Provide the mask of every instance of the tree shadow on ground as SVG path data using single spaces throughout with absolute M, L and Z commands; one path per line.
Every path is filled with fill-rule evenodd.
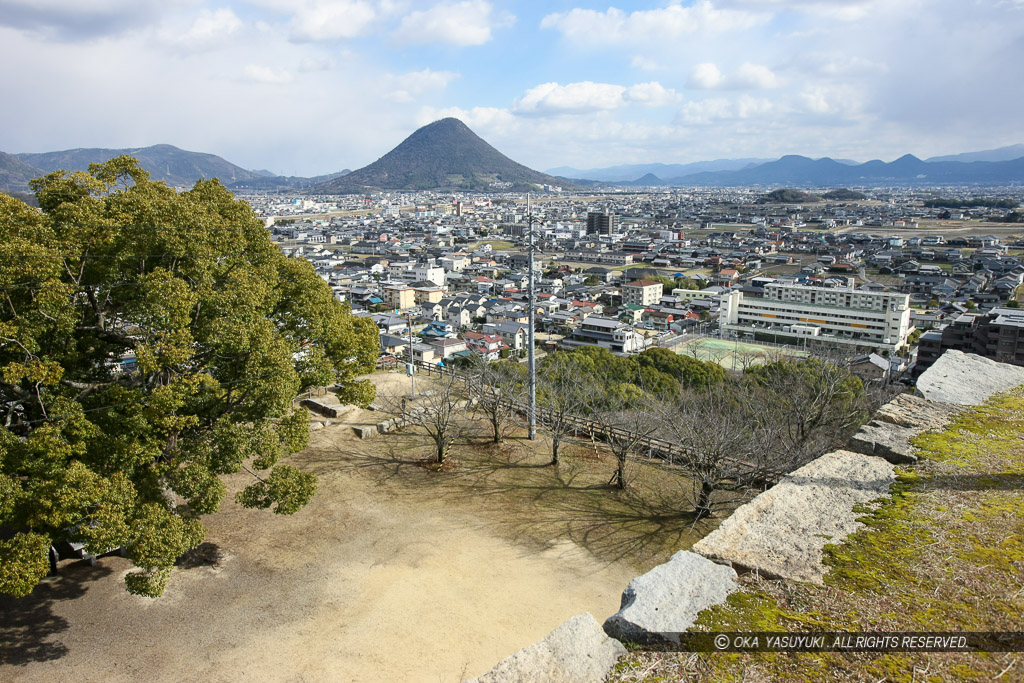
M 666 559 L 676 551 L 688 548 L 716 527 L 720 520 L 716 517 L 699 520 L 682 492 L 668 488 L 654 488 L 637 484 L 624 491 L 604 483 L 586 485 L 578 482 L 580 475 L 573 471 L 573 459 L 570 455 L 559 467 L 547 467 L 542 476 L 529 483 L 488 478 L 477 478 L 467 483 L 467 491 L 486 500 L 487 496 L 518 499 L 523 512 L 499 517 L 479 517 L 479 523 L 518 542 L 544 550 L 557 538 L 567 538 L 607 563 L 623 561 L 645 566 L 652 566 Z
M 58 660 L 68 654 L 68 648 L 54 637 L 70 628 L 68 621 L 54 612 L 54 608 L 58 603 L 79 598 L 87 592 L 89 584 L 111 573 L 111 569 L 100 565 L 90 566 L 85 560 L 61 567 L 60 574 L 46 579 L 37 586 L 30 595 L 20 598 L 0 595 L 0 665 L 11 666 L 24 666 L 31 663 Z
M 626 561 L 641 568 L 655 565 L 681 549 L 686 549 L 718 525 L 720 516 L 697 521 L 689 500 L 691 480 L 680 475 L 680 470 L 653 460 L 640 459 L 629 464 L 635 477 L 633 488 L 622 491 L 609 484 L 615 459 L 585 437 L 566 441 L 560 466 L 550 466 L 550 448 L 542 442 L 530 442 L 523 436 L 493 444 L 487 431 L 466 433 L 452 453 L 453 467 L 443 472 L 427 472 L 422 463 L 432 455 L 423 433 L 408 428 L 367 441 L 352 440 L 348 435 L 324 444 L 306 466 L 319 475 L 346 469 L 387 487 L 390 494 L 413 501 L 423 498 L 451 501 L 459 509 L 470 512 L 470 525 L 517 542 L 528 553 L 542 553 L 566 538 L 605 562 Z M 723 518 L 734 505 L 733 494 L 722 494 L 731 500 L 719 502 Z

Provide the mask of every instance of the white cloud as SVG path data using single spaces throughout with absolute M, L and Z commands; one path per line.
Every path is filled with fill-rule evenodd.
M 884 74 L 889 71 L 888 65 L 882 62 L 862 57 L 846 55 L 833 55 L 829 56 L 820 56 L 812 61 L 810 67 L 820 75 L 839 77 L 862 76 L 868 76 Z
M 191 26 L 182 33 L 169 28 L 163 29 L 160 33 L 161 37 L 167 44 L 180 49 L 191 51 L 210 49 L 222 45 L 224 40 L 241 29 L 243 25 L 238 16 L 230 9 L 223 8 L 212 11 L 206 9 L 201 9 Z
M 491 4 L 484 0 L 464 0 L 460 2 L 442 2 L 426 10 L 415 11 L 404 17 L 394 35 L 401 42 L 413 44 L 440 43 L 448 43 L 463 47 L 483 45 L 491 40 L 493 30 L 511 24 L 515 18 L 506 12 L 495 15 Z
M 459 77 L 458 73 L 446 71 L 433 71 L 428 68 L 421 71 L 389 76 L 384 79 L 384 96 L 394 102 L 406 103 L 413 102 L 425 94 L 443 90 L 450 82 Z
M 777 113 L 779 107 L 770 100 L 743 95 L 735 99 L 721 98 L 711 98 L 685 103 L 677 114 L 676 123 L 680 125 L 706 125 L 729 121 L 749 119 Z
M 631 60 L 631 67 L 646 70 L 658 70 L 662 68 L 656 60 L 640 55 L 634 55 Z
M 859 117 L 864 108 L 863 101 L 863 94 L 849 86 L 841 84 L 814 84 L 803 87 L 796 100 L 803 112 L 816 115 L 827 115 L 833 118 L 835 122 L 842 122 Z
M 723 77 L 721 72 L 715 64 L 711 63 L 703 63 L 697 65 L 692 72 L 686 86 L 695 89 L 713 89 L 719 87 L 723 81 Z
M 800 101 L 809 112 L 820 114 L 831 112 L 833 108 L 829 102 L 824 91 L 819 88 L 808 88 L 800 94 Z
M 332 70 L 337 66 L 337 62 L 331 56 L 319 55 L 317 56 L 306 56 L 301 59 L 298 66 L 299 71 L 305 73 L 312 73 Z
M 514 102 L 512 109 L 514 113 L 527 115 L 536 114 L 580 113 L 604 109 L 614 109 L 622 106 L 625 87 L 618 85 L 585 81 L 576 83 L 570 83 L 563 86 L 553 82 L 541 84 L 530 89 Z
M 567 39 L 578 42 L 592 44 L 597 47 L 610 43 L 626 43 L 649 44 L 654 41 L 667 40 L 695 34 L 719 33 L 745 30 L 765 22 L 770 18 L 768 14 L 743 10 L 718 9 L 708 0 L 700 0 L 691 6 L 685 6 L 675 3 L 663 8 L 636 11 L 628 13 L 613 7 L 603 12 L 589 9 L 575 8 L 568 12 L 549 14 L 542 19 L 540 27 L 558 30 Z
M 769 10 L 777 12 L 796 12 L 845 21 L 857 21 L 870 15 L 874 5 L 883 4 L 877 0 L 717 0 L 720 6 L 731 8 Z M 891 5 L 898 0 L 881 0 L 885 3 Z
M 772 89 L 780 86 L 780 82 L 777 76 L 766 66 L 750 63 L 745 63 L 740 66 L 733 79 L 736 88 L 759 89 Z
M 453 107 L 438 109 L 430 107 L 423 107 L 418 112 L 416 125 L 421 126 L 446 117 L 453 117 L 460 120 L 477 133 L 483 131 L 501 135 L 507 135 L 513 131 L 519 130 L 521 121 L 507 109 L 491 107 L 475 107 L 468 109 Z
M 585 81 L 563 85 L 554 82 L 542 84 L 528 90 L 512 104 L 513 113 L 524 115 L 578 114 L 596 111 L 617 109 L 631 103 L 654 107 L 670 104 L 678 100 L 678 94 L 656 82 L 637 84 L 627 88 L 620 85 Z
M 626 101 L 652 107 L 658 107 L 673 104 L 680 99 L 680 95 L 672 89 L 666 88 L 659 83 L 653 82 L 637 84 L 626 89 L 624 96 Z
M 290 83 L 293 79 L 292 74 L 284 69 L 275 69 L 271 67 L 258 65 L 248 64 L 243 71 L 243 75 L 245 79 L 256 83 L 273 84 L 283 84 Z
M 290 26 L 290 38 L 298 42 L 312 42 L 354 38 L 366 33 L 378 16 L 374 6 L 363 0 L 315 0 L 296 5 Z
M 725 90 L 754 89 L 772 89 L 781 86 L 779 78 L 766 66 L 750 63 L 744 63 L 733 74 L 725 75 L 714 63 L 704 63 L 696 65 L 687 82 L 687 86 L 694 89 Z
M 760 117 L 775 113 L 779 108 L 777 104 L 767 99 L 754 97 L 743 95 L 736 100 L 735 105 L 736 117 L 740 119 L 747 119 L 755 117 Z

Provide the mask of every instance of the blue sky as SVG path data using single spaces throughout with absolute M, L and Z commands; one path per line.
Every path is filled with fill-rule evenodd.
M 129 147 L 165 143 L 216 154 L 242 166 L 296 175 L 312 175 L 370 164 L 420 126 L 444 116 L 457 116 L 502 152 L 536 169 L 567 165 L 583 168 L 642 162 L 682 163 L 715 158 L 772 157 L 789 153 L 887 161 L 908 152 L 923 157 L 1023 143 L 1024 0 L 700 0 L 649 2 L 475 0 L 0 0 L 0 88 L 0 151 L 33 152 L 82 147 Z

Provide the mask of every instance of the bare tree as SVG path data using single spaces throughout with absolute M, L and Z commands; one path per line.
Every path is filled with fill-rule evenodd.
M 501 443 L 509 429 L 515 424 L 515 419 L 525 397 L 526 371 L 522 364 L 508 361 L 500 361 L 489 363 L 481 361 L 473 366 L 468 372 L 469 392 L 475 405 L 474 410 L 485 417 L 492 429 L 492 441 L 496 444 Z
M 610 482 L 620 489 L 626 489 L 628 484 L 626 468 L 630 455 L 635 451 L 657 430 L 658 422 L 655 415 L 650 409 L 649 400 L 643 396 L 637 396 L 630 399 L 613 399 L 611 405 L 607 405 L 605 409 L 595 414 L 594 419 L 599 422 L 602 435 L 616 459 L 617 466 Z
M 453 445 L 461 438 L 470 422 L 468 407 L 470 400 L 466 379 L 453 373 L 443 373 L 428 383 L 428 388 L 414 398 L 402 395 L 381 397 L 386 409 L 406 424 L 418 426 L 424 430 L 433 442 L 435 461 L 440 464 L 445 462 Z
M 772 461 L 773 446 L 777 443 L 777 435 L 769 423 L 757 417 L 769 395 L 764 390 L 745 388 L 737 383 L 726 383 L 715 388 L 697 391 L 681 390 L 676 396 L 666 398 L 651 405 L 650 411 L 658 416 L 658 436 L 678 446 L 679 450 L 673 455 L 673 462 L 686 470 L 691 479 L 690 497 L 697 519 L 714 514 L 714 493 L 724 490 L 744 490 L 770 475 L 778 464 Z
M 569 353 L 558 352 L 546 357 L 538 372 L 538 406 L 537 423 L 546 429 L 551 439 L 552 447 L 551 465 L 559 465 L 559 448 L 564 439 L 578 429 L 581 418 L 588 410 L 593 390 L 592 378 L 585 371 L 578 359 Z
M 758 387 L 767 391 L 771 399 L 766 401 L 758 415 L 759 419 L 772 425 L 781 441 L 780 448 L 788 449 L 800 461 L 804 462 L 844 443 L 869 415 L 869 402 L 860 379 L 851 373 L 848 364 L 838 357 L 833 356 L 812 356 L 801 360 L 783 359 L 747 370 L 746 377 L 751 388 Z

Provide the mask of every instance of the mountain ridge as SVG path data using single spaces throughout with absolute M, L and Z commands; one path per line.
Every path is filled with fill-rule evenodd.
M 538 172 L 510 159 L 481 138 L 458 119 L 448 117 L 434 122 L 416 130 L 397 146 L 374 162 L 343 176 L 313 187 L 311 191 L 323 193 L 354 193 L 384 190 L 416 190 L 439 189 L 486 190 L 495 187 L 494 183 L 501 183 L 500 187 L 513 191 L 533 190 L 538 185 L 564 186 L 566 180 Z
M 874 184 L 916 185 L 925 184 L 995 184 L 1024 182 L 1024 158 L 997 162 L 925 162 L 909 153 L 891 162 L 873 160 L 854 166 L 847 165 L 830 158 L 812 159 L 798 155 L 787 155 L 778 160 L 740 171 L 708 172 L 667 179 L 664 184 L 676 186 L 742 186 L 761 185 L 812 186 L 860 186 Z
M 29 181 L 44 174 L 42 170 L 24 162 L 16 156 L 0 151 L 0 191 L 9 193 L 29 191 Z
M 1011 161 L 1019 158 L 1024 157 L 1024 144 L 1014 144 L 993 149 L 931 157 L 925 160 L 927 162 L 936 162 L 957 161 L 962 162 L 987 161 L 993 162 L 998 161 Z
M 47 173 L 57 170 L 87 171 L 90 163 L 100 163 L 123 154 L 136 158 L 153 180 L 162 180 L 171 186 L 192 186 L 198 179 L 216 177 L 226 184 L 240 180 L 251 180 L 262 177 L 256 173 L 238 166 L 214 154 L 184 150 L 169 144 L 163 143 L 146 147 L 116 149 L 108 148 L 81 148 L 39 153 L 20 153 L 15 155 L 18 159 Z
M 661 178 L 677 177 L 697 172 L 739 170 L 752 165 L 756 165 L 774 160 L 769 158 L 742 158 L 738 159 L 720 159 L 679 164 L 652 163 L 620 165 L 602 168 L 580 169 L 564 166 L 547 169 L 546 173 L 560 177 L 585 179 L 606 182 L 617 182 L 633 180 L 649 174 Z

